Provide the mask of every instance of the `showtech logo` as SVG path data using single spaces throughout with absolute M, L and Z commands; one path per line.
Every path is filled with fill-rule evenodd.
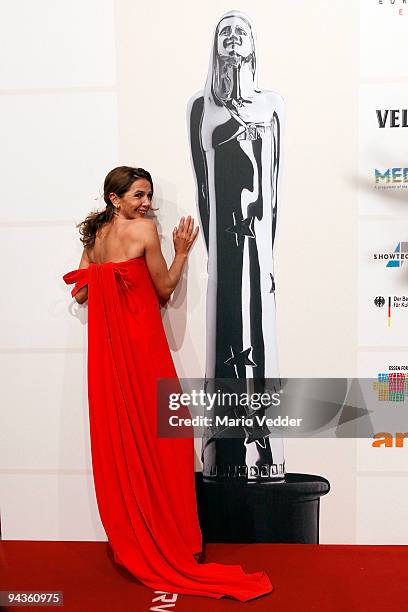
M 388 168 L 382 171 L 376 168 L 374 172 L 375 183 L 374 188 L 379 190 L 392 189 L 408 189 L 408 167 L 396 167 L 394 168 Z
M 399 268 L 403 266 L 404 261 L 408 259 L 408 242 L 400 242 L 395 246 L 394 252 L 374 253 L 372 258 L 375 260 L 382 260 L 387 261 L 386 268 Z

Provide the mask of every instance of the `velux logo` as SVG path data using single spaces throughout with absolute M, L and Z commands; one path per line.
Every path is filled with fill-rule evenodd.
M 408 127 L 408 109 L 377 109 L 376 113 L 378 125 L 379 128 L 393 128 Z

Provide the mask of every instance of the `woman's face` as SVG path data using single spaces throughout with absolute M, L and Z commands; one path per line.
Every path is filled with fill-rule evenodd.
M 115 194 L 110 194 L 113 202 L 117 205 L 120 205 L 119 216 L 129 219 L 138 218 L 143 218 L 151 206 L 152 192 L 150 183 L 147 179 L 141 178 L 137 178 L 131 185 L 127 192 L 121 197 L 115 196 Z
M 248 26 L 239 16 L 223 18 L 218 27 L 217 48 L 217 52 L 219 56 L 232 57 L 230 56 L 238 55 L 244 58 L 248 57 L 253 51 L 250 33 Z

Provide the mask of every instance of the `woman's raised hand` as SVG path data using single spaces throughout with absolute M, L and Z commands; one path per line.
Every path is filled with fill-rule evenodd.
M 198 234 L 199 229 L 198 225 L 194 231 L 194 219 L 189 215 L 185 220 L 185 216 L 181 217 L 178 227 L 176 226 L 173 231 L 173 241 L 176 254 L 185 254 L 187 255 L 192 245 Z

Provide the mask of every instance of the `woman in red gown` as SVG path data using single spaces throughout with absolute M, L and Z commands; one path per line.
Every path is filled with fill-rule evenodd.
M 144 217 L 151 206 L 153 187 L 151 175 L 143 169 L 123 166 L 111 170 L 104 184 L 105 211 L 92 213 L 79 225 L 84 249 L 79 268 L 64 274 L 63 279 L 68 284 L 76 283 L 71 293 L 78 303 L 88 302 L 88 395 L 93 476 L 99 513 L 116 561 L 124 566 L 144 584 L 155 590 L 217 598 L 227 596 L 246 601 L 271 592 L 273 588 L 265 571 L 246 574 L 240 566 L 215 563 L 199 563 L 202 552 L 202 539 L 196 506 L 193 437 L 166 438 L 157 436 L 157 378 L 177 378 L 160 315 L 160 303 L 165 303 L 177 285 L 190 249 L 197 235 L 193 219 L 183 217 L 173 231 L 175 255 L 169 270 L 162 254 L 156 223 Z

